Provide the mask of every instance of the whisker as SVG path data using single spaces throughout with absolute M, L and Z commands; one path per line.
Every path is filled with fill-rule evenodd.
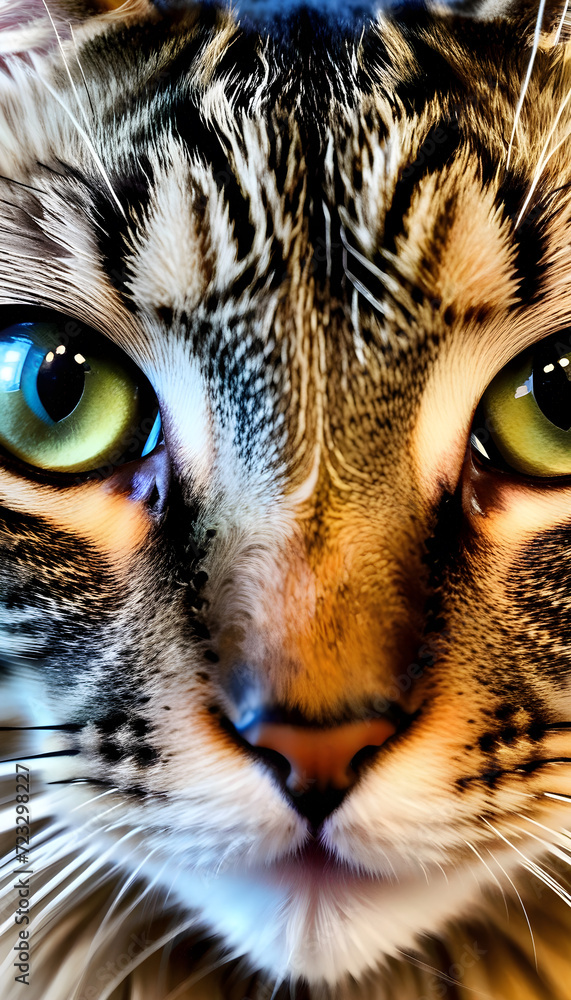
M 96 872 L 105 862 L 111 858 L 116 849 L 144 829 L 140 826 L 130 829 L 114 843 L 110 844 L 108 848 L 94 858 L 92 851 L 84 851 L 80 856 L 80 862 L 87 861 L 91 862 L 80 878 L 88 882 L 91 874 Z M 40 898 L 50 893 L 56 884 L 62 884 L 62 876 L 78 867 L 74 862 L 65 869 L 58 871 L 55 877 L 43 887 Z M 57 897 L 58 902 L 73 892 L 79 883 L 76 877 Z M 42 917 L 47 912 L 45 908 L 42 912 Z M 52 904 L 47 908 L 49 912 Z M 115 867 L 119 866 L 118 861 Z
M 45 784 L 50 786 L 80 784 L 90 784 L 107 787 L 116 788 L 103 779 L 83 777 L 77 777 L 75 778 L 62 779 L 54 781 L 47 781 Z
M 566 905 L 571 907 L 571 893 L 545 868 L 535 863 L 531 863 L 524 867 L 557 895 Z M 571 858 L 555 848 L 552 853 L 561 860 L 565 860 L 568 865 L 571 861 Z M 550 847 L 549 843 L 542 838 L 537 837 L 528 832 L 528 836 L 540 843 Z M 553 872 L 553 868 L 549 868 Z
M 531 866 L 523 866 L 540 881 L 554 892 L 567 906 L 571 906 L 571 894 L 561 886 L 557 880 L 540 866 L 536 865 Z
M 562 900 L 571 906 L 571 894 L 566 890 L 538 864 L 530 859 L 489 822 L 484 819 L 485 823 L 509 846 L 521 857 L 524 863 L 523 867 L 555 892 Z M 571 858 L 553 844 L 535 836 L 527 830 L 526 835 L 547 846 L 554 855 L 569 864 Z M 519 816 L 523 819 L 527 819 L 552 835 L 556 832 L 531 819 L 531 817 Z M 516 832 L 523 833 L 521 829 L 516 828 Z
M 568 8 L 570 0 L 566 0 L 564 7 L 555 37 L 554 42 L 554 47 L 558 45 L 562 29 L 564 23 Z
M 67 877 L 75 872 L 81 867 L 83 863 L 92 859 L 93 855 L 89 852 L 84 852 L 72 860 L 66 867 L 59 869 L 56 875 L 51 878 L 38 889 L 34 893 L 32 897 L 33 904 L 36 906 L 48 895 L 64 883 Z M 49 914 L 61 899 L 61 894 L 58 894 L 47 907 L 43 909 L 38 915 L 31 920 L 30 929 L 38 930 L 47 913 Z M 0 935 L 4 933 L 13 923 L 9 916 L 0 927 Z
M 79 109 L 87 129 L 91 130 L 91 124 L 88 119 L 83 106 L 79 98 L 79 95 L 72 76 L 66 56 L 65 50 L 47 2 L 47 0 L 41 0 L 46 11 L 54 33 L 60 52 L 65 69 Z
M 571 851 L 571 836 L 564 831 L 560 832 L 543 824 L 536 820 L 523 814 L 516 814 L 519 818 L 536 826 L 558 840 L 563 842 L 563 848 L 567 848 L 567 851 L 552 841 L 548 841 L 543 838 L 538 837 L 527 830 L 526 835 L 531 837 L 546 845 L 550 852 L 560 859 L 571 865 L 571 853 L 566 853 Z
M 413 953 L 408 952 L 395 947 L 395 951 L 403 957 L 406 961 L 422 970 L 430 973 L 437 978 L 442 980 L 453 986 L 461 988 L 470 992 L 475 993 L 489 1000 L 489 994 L 473 987 L 469 987 L 465 984 L 453 978 L 441 970 L 427 963 L 416 957 Z
M 537 960 L 537 955 L 534 937 L 528 914 L 520 894 L 511 878 L 504 868 L 489 848 L 488 847 L 488 852 L 510 883 L 519 901 L 529 930 L 533 951 L 536 971 L 538 967 Z M 502 837 L 509 846 L 513 848 L 513 846 L 490 824 L 484 819 L 495 833 Z
M 126 219 L 125 211 L 111 183 L 110 178 L 100 157 L 91 139 L 85 130 L 80 124 L 75 116 L 62 99 L 47 81 L 44 77 L 38 75 L 39 80 L 52 97 L 59 105 L 70 120 L 78 133 L 81 137 L 92 156 L 102 178 L 110 193 L 112 198 L 122 217 Z
M 484 866 L 496 883 L 501 893 L 505 908 L 506 916 L 508 916 L 508 909 L 506 896 L 502 885 L 485 860 L 473 845 L 468 841 L 463 839 L 467 846 L 471 849 L 478 859 Z
M 69 896 L 73 896 L 82 885 L 87 885 L 112 856 L 116 848 L 143 830 L 143 827 L 134 827 L 116 842 L 94 858 L 93 851 L 85 850 L 65 867 L 59 869 L 55 876 L 47 881 L 42 887 L 33 894 L 32 905 L 36 905 L 55 890 L 59 888 L 57 895 L 42 909 L 40 914 L 30 923 L 30 930 L 38 931 L 43 923 Z M 83 866 L 88 861 L 87 867 L 61 888 L 66 879 Z M 119 870 L 119 863 L 113 866 L 113 870 Z
M 427 871 L 425 867 L 419 859 L 417 859 L 417 862 L 423 873 L 427 884 L 429 887 L 430 883 L 429 876 Z
M 433 861 L 432 863 L 436 865 L 441 872 L 447 884 L 449 883 L 449 880 L 448 875 L 445 869 L 442 864 L 441 864 L 437 861 Z
M 88 841 L 121 825 L 114 822 L 93 828 L 94 823 L 101 820 L 110 813 L 120 807 L 121 803 L 116 803 L 95 817 L 90 817 L 80 826 L 73 829 L 73 839 L 70 843 L 70 831 L 68 825 L 63 821 L 57 821 L 38 833 L 34 834 L 30 846 L 30 852 L 34 851 L 34 855 L 42 864 L 43 868 L 60 860 L 78 848 L 78 837 L 82 834 L 81 847 Z M 13 850 L 7 857 L 6 864 L 12 863 L 13 857 Z M 60 836 L 54 836 L 58 830 L 61 831 Z M 86 830 L 90 832 L 82 833 Z
M 569 842 L 569 846 L 571 847 L 571 834 L 564 830 L 558 831 L 541 823 L 530 816 L 526 816 L 525 814 L 515 814 L 520 818 L 525 820 L 543 829 L 547 832 Z
M 157 847 L 151 849 L 133 871 L 129 872 L 106 914 L 98 929 L 98 936 L 103 937 L 103 932 L 111 922 L 113 915 L 119 906 L 123 898 L 130 888 L 136 881 L 141 871 L 147 865 L 149 861 L 159 848 Z M 125 916 L 138 906 L 140 902 L 152 889 L 156 883 L 158 876 L 156 876 L 152 883 L 146 885 L 127 913 L 122 913 L 120 919 L 123 920 Z M 90 951 L 90 956 L 94 954 L 97 949 L 97 936 L 92 943 Z M 161 873 L 168 864 L 168 860 L 162 867 L 160 871 Z
M 531 53 L 526 73 L 516 108 L 506 161 L 505 170 L 509 168 L 514 138 L 523 105 L 531 77 L 535 60 L 539 45 L 545 5 L 545 0 L 540 0 L 536 21 Z
M 571 893 L 567 890 L 544 868 L 536 863 L 529 860 L 522 867 L 537 878 L 550 889 L 564 902 L 571 907 Z M 561 860 L 565 860 L 568 865 L 571 861 L 571 858 L 555 846 L 544 839 L 536 836 L 528 831 L 526 835 L 549 848 L 550 852 Z M 514 828 L 518 833 L 523 832 Z
M 122 802 L 117 802 L 94 817 L 90 817 L 79 827 L 73 829 L 73 836 L 77 841 L 77 835 L 107 815 L 121 806 Z M 96 826 L 92 831 L 93 836 L 109 830 L 120 824 L 114 824 L 104 827 Z M 70 832 L 63 823 L 63 827 L 66 831 L 65 842 L 69 849 Z M 75 848 L 75 841 L 70 847 Z
M 565 795 L 560 793 L 544 792 L 543 796 L 548 798 L 562 801 L 567 802 L 571 802 L 571 795 Z
M 547 149 L 564 110 L 571 99 L 571 88 L 559 108 L 545 142 L 538 161 L 535 172 L 529 191 L 523 204 L 515 224 L 515 228 L 517 228 L 526 210 L 538 184 L 546 164 L 562 145 L 568 140 L 569 136 L 564 136 L 548 154 Z
M 100 925 L 90 947 L 88 954 L 84 961 L 84 965 L 88 970 L 90 961 L 97 953 L 98 949 L 106 943 L 127 920 L 134 910 L 140 907 L 143 901 L 156 887 L 162 874 L 169 864 L 169 859 L 164 863 L 151 882 L 145 886 L 127 908 L 122 909 L 117 918 L 113 922 L 111 918 L 118 908 L 123 897 L 136 880 L 140 872 L 159 848 L 154 848 L 147 854 L 134 871 L 128 874 Z
M 80 803 L 76 806 L 71 809 L 70 812 L 71 813 L 75 812 L 92 804 L 93 802 L 98 801 L 104 797 L 109 795 L 114 792 L 120 790 L 116 787 L 112 787 L 105 790 L 105 791 L 93 796 L 85 802 Z
M 149 946 L 136 956 L 132 960 L 127 966 L 122 968 L 100 995 L 99 1000 L 108 1000 L 120 984 L 125 979 L 140 965 L 151 955 L 158 951 L 175 936 L 187 931 L 199 923 L 195 915 L 191 918 L 188 918 L 164 934 Z
M 15 758 L 6 759 L 0 760 L 0 764 L 17 763 L 27 760 L 33 760 L 51 758 L 63 756 L 76 756 L 81 752 L 78 748 L 73 750 L 63 750 L 48 752 L 37 754 L 22 754 Z
M 66 826 L 64 820 L 59 820 L 35 832 L 31 840 L 30 852 L 33 848 L 36 852 L 45 846 L 46 841 L 52 842 L 55 833 L 59 830 L 64 830 Z M 10 851 L 6 854 L 0 857 L 0 870 L 5 867 L 14 863 L 14 849 L 12 846 Z
M 40 726 L 0 726 L 0 731 L 33 731 L 48 730 L 70 732 L 80 732 L 84 727 L 86 723 L 71 723 L 69 724 L 46 725 Z

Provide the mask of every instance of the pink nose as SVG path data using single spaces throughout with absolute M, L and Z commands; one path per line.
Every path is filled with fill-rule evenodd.
M 295 794 L 315 790 L 321 792 L 328 788 L 347 789 L 356 781 L 357 775 L 351 768 L 351 762 L 357 753 L 367 747 L 380 747 L 396 732 L 396 726 L 386 718 L 375 719 L 349 723 L 328 729 L 320 729 L 269 722 L 259 722 L 245 729 L 241 735 L 253 746 L 276 751 L 286 759 L 292 768 L 287 781 L 287 788 Z

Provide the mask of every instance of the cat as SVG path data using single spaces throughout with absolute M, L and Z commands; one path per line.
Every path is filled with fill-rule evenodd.
M 123 6 L 4 1 L 0 14 L 0 648 L 2 659 L 2 870 L 0 950 L 2 998 L 37 1000 L 428 1000 L 474 996 L 505 1000 L 570 1000 L 569 881 L 571 798 L 571 555 L 571 167 L 571 21 L 563 4 L 486 3 L 462 9 L 411 6 L 382 11 L 264 10 L 128 2 Z

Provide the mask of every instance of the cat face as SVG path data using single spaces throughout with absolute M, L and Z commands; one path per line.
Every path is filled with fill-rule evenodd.
M 6 60 L 0 93 L 2 359 L 1 567 L 2 647 L 11 691 L 29 685 L 27 724 L 62 727 L 37 738 L 50 791 L 44 814 L 68 819 L 75 808 L 89 821 L 89 835 L 68 830 L 58 858 L 80 846 L 169 890 L 171 903 L 273 979 L 344 986 L 485 906 L 491 922 L 502 919 L 484 894 L 527 892 L 522 875 L 557 839 L 568 815 L 569 513 L 566 364 L 570 341 L 567 49 L 546 39 L 536 54 L 524 101 L 517 107 L 531 52 L 525 22 L 478 22 L 415 13 L 343 34 L 299 14 L 284 37 L 239 28 L 227 14 L 199 10 L 176 22 L 149 12 L 91 21 L 63 51 Z M 49 968 L 49 936 L 39 921 L 38 956 Z

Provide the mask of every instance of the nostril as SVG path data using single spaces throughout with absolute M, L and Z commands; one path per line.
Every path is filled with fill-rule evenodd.
M 291 765 L 284 755 L 279 752 L 267 747 L 256 747 L 256 756 L 270 766 L 285 786 L 287 786 L 292 770 Z
M 379 746 L 371 745 L 362 748 L 355 754 L 350 763 L 351 770 L 358 774 L 363 768 L 366 763 L 376 757 L 379 750 Z

